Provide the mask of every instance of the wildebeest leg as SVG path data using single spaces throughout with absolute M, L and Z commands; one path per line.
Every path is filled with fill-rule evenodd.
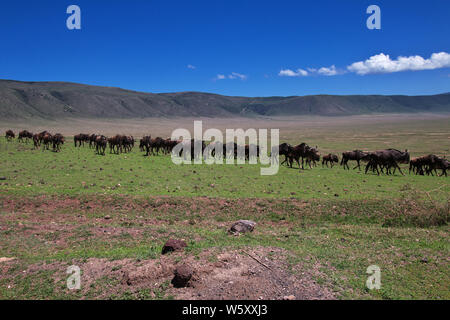
M 394 161 L 393 163 L 394 167 L 395 168 L 397 168 L 402 175 L 404 175 L 399 165 Z M 394 174 L 395 172 L 395 171 L 394 169 Z
M 369 161 L 366 166 L 365 170 L 365 174 L 367 174 L 368 170 L 371 165 L 371 162 Z
M 347 168 L 347 170 L 350 170 L 348 163 L 348 160 L 346 160 L 344 164 L 344 169 Z
M 354 167 L 353 170 L 357 168 L 360 170 L 361 170 L 360 165 L 360 160 L 356 160 L 357 162 L 357 166 Z

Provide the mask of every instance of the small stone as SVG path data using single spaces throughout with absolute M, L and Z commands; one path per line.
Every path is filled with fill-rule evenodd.
M 191 267 L 185 264 L 182 265 L 177 267 L 174 272 L 174 277 L 171 282 L 172 283 L 174 287 L 179 288 L 185 287 L 189 284 L 188 283 L 192 276 L 192 271 Z
M 165 254 L 169 252 L 175 251 L 179 251 L 183 250 L 187 246 L 186 242 L 182 240 L 170 239 L 164 244 L 164 245 L 162 249 L 162 254 Z
M 2 176 L 1 178 L 0 176 L 0 180 L 6 180 L 6 177 Z
M 427 258 L 423 258 L 419 261 L 422 263 L 428 263 L 428 259 Z
M 236 234 L 250 232 L 252 232 L 256 224 L 256 222 L 249 220 L 239 220 L 232 225 L 229 231 L 229 233 Z
M 289 296 L 285 296 L 284 295 L 283 300 L 295 300 L 295 296 L 294 295 L 290 295 Z
M 111 216 L 107 215 L 103 217 L 105 218 L 103 219 L 107 220 L 111 219 Z

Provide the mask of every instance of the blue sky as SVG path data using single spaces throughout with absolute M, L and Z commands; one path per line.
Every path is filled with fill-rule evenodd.
M 0 78 L 30 81 L 66 81 L 123 88 L 149 92 L 202 91 L 230 95 L 254 96 L 326 94 L 404 94 L 413 95 L 450 92 L 450 70 L 448 62 L 450 51 L 450 0 L 409 1 L 399 0 L 391 1 L 340 0 L 290 1 L 210 0 L 206 1 L 102 0 L 49 0 L 29 1 L 15 0 L 1 3 L 0 16 Z M 81 8 L 81 30 L 67 30 L 66 25 L 66 8 L 73 3 Z M 367 7 L 374 4 L 381 8 L 381 30 L 370 30 L 366 27 Z M 424 59 L 410 58 L 403 61 L 395 60 L 399 57 L 419 56 Z M 347 68 L 355 62 L 362 62 L 351 69 Z M 430 57 L 434 53 L 445 53 L 438 56 Z M 363 62 L 374 56 L 371 62 Z

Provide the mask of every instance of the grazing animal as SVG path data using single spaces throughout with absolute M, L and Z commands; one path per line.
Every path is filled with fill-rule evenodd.
M 42 138 L 40 140 L 43 145 L 43 150 L 49 150 L 49 145 L 53 143 L 52 135 L 48 132 L 43 133 Z
M 76 148 L 78 142 L 78 147 L 81 147 L 82 144 L 84 147 L 84 143 L 89 141 L 90 140 L 90 136 L 87 134 L 80 133 L 80 134 L 74 136 L 74 144 Z
M 358 168 L 360 171 L 360 161 L 366 157 L 367 157 L 368 153 L 360 150 L 352 150 L 354 151 L 343 152 L 342 157 L 342 159 L 340 164 L 342 167 L 342 165 L 349 170 L 350 170 L 348 164 L 348 160 L 357 161 L 357 165 L 352 169 L 354 169 Z
M 144 136 L 140 141 L 140 145 L 139 146 L 141 151 L 144 151 L 144 147 L 146 152 L 145 156 L 149 156 L 150 155 L 151 145 L 151 137 L 149 134 L 148 136 Z
M 39 148 L 40 144 L 41 143 L 39 138 L 39 134 L 34 134 L 32 138 L 34 146 L 35 149 Z
M 95 138 L 95 145 L 96 153 L 99 155 L 105 155 L 105 151 L 107 146 L 108 138 L 103 135 L 97 135 Z
M 28 143 L 28 139 L 32 139 L 33 138 L 33 134 L 30 132 L 26 130 L 24 130 L 19 132 L 18 141 L 23 142 L 23 139 L 25 139 L 25 142 Z
M 89 147 L 91 148 L 95 148 L 95 142 L 97 135 L 95 134 L 91 134 L 89 137 Z
M 292 148 L 288 154 L 289 163 L 291 168 L 294 160 L 296 161 L 299 167 L 299 169 L 304 169 L 304 160 L 306 157 L 307 161 L 307 165 L 308 163 L 311 169 L 311 161 L 313 162 L 319 159 L 320 159 L 317 148 L 312 148 L 305 143 L 302 143 L 298 145 L 293 147 Z M 301 159 L 301 168 L 300 165 L 300 157 Z
M 283 163 L 288 163 L 289 159 L 291 153 L 293 148 L 290 144 L 286 143 L 281 143 L 283 144 L 279 145 L 279 156 L 284 155 L 285 157 L 286 158 L 282 161 L 281 165 L 285 164 Z
M 15 138 L 15 135 L 13 131 L 11 130 L 7 130 L 5 136 L 5 138 L 9 141 L 10 141 Z
M 325 164 L 328 168 L 328 164 L 329 162 L 332 168 L 334 165 L 334 163 L 339 163 L 339 159 L 337 155 L 329 153 L 328 155 L 324 155 L 322 158 L 322 168 Z
M 382 173 L 385 167 L 387 175 L 394 174 L 397 168 L 402 175 L 404 174 L 398 164 L 399 163 L 410 163 L 410 156 L 407 149 L 404 153 L 396 149 L 386 149 L 369 153 L 367 156 L 368 162 L 366 166 L 365 172 L 366 174 L 371 167 L 373 171 L 377 171 L 378 176 L 380 172 L 377 167 L 380 167 Z M 391 168 L 394 168 L 394 170 L 391 174 Z
M 63 135 L 59 133 L 56 133 L 56 134 L 52 136 L 52 140 L 53 150 L 55 152 L 59 152 L 61 149 L 61 145 L 63 145 L 65 141 L 65 139 Z
M 444 158 L 438 158 L 437 162 L 436 163 L 436 168 L 442 170 L 441 176 L 445 175 L 447 178 L 447 170 L 450 169 L 450 161 Z

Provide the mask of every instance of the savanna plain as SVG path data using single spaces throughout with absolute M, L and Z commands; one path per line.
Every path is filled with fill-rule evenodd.
M 72 136 L 81 132 L 107 135 L 126 134 L 138 139 L 144 135 L 168 137 L 175 128 L 193 129 L 193 118 L 157 119 L 99 120 L 85 119 L 47 120 L 0 123 L 2 133 L 7 129 L 60 132 L 66 136 L 61 152 L 33 148 L 33 143 L 0 140 L 0 299 L 419 299 L 450 299 L 449 252 L 450 185 L 448 177 L 409 174 L 407 165 L 402 165 L 403 175 L 378 175 L 353 168 L 356 164 L 352 162 L 348 171 L 337 165 L 329 169 L 321 165 L 303 170 L 282 166 L 274 176 L 260 176 L 260 165 L 239 164 L 229 165 L 174 165 L 169 155 L 144 155 L 137 146 L 129 153 L 98 155 L 88 146 L 74 147 Z M 204 128 L 280 128 L 280 142 L 317 146 L 321 155 L 358 149 L 370 151 L 389 148 L 409 151 L 413 157 L 432 153 L 448 159 L 450 148 L 450 116 L 443 114 L 381 114 L 349 117 L 301 117 L 202 119 Z M 174 268 L 187 262 L 194 271 L 188 287 L 176 288 L 171 284 Z M 230 226 L 239 219 L 256 221 L 254 231 L 237 236 L 227 233 Z M 72 265 L 80 266 L 82 288 L 73 291 L 67 288 L 67 268 Z M 375 264 L 381 269 L 381 288 L 372 290 L 366 288 L 367 268 Z M 188 244 L 184 249 L 163 255 L 160 250 L 168 239 L 182 239 Z

